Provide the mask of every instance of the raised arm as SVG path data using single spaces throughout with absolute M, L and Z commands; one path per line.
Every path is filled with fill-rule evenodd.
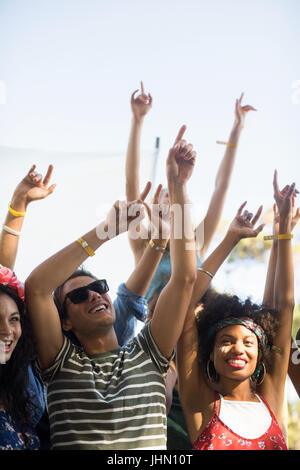
M 141 258 L 126 283 L 127 289 L 139 295 L 144 295 L 148 288 L 154 275 L 169 240 L 170 232 L 170 227 L 168 222 L 163 219 L 159 210 L 159 196 L 162 189 L 162 185 L 159 185 L 153 198 L 152 209 L 144 202 L 146 207 L 151 225 L 152 238 L 148 244 Z M 140 196 L 141 201 L 145 199 L 144 191 Z M 134 235 L 131 227 L 129 230 L 133 238 Z M 150 188 L 148 184 L 145 189 L 149 192 Z M 131 225 L 135 228 L 134 224 Z
M 158 348 L 165 357 L 170 357 L 181 333 L 196 276 L 196 259 L 194 247 L 194 237 L 187 195 L 186 185 L 193 171 L 196 155 L 191 144 L 190 146 L 182 138 L 186 126 L 182 126 L 176 139 L 174 146 L 170 149 L 167 160 L 167 170 L 168 190 L 171 208 L 171 222 L 170 243 L 171 265 L 171 277 L 168 283 L 158 298 L 151 323 L 151 331 Z
M 27 174 L 17 186 L 13 194 L 9 204 L 9 208 L 0 236 L 0 264 L 13 270 L 15 263 L 19 244 L 19 240 L 23 224 L 24 218 L 28 209 L 28 205 L 32 202 L 43 199 L 52 193 L 55 187 L 55 184 L 49 185 L 53 170 L 53 166 L 49 165 L 47 173 L 43 179 L 41 174 L 36 173 L 35 170 L 36 166 L 34 164 Z
M 276 267 L 277 263 L 278 241 L 277 236 L 279 232 L 279 215 L 276 204 L 274 202 L 273 209 L 274 216 L 273 221 L 273 238 L 271 250 L 268 265 L 267 275 L 266 280 L 263 301 L 263 306 L 273 309 L 275 308 L 275 300 L 274 296 Z M 295 198 L 297 194 L 297 189 L 292 196 L 292 209 L 291 232 L 292 232 L 298 221 L 300 217 L 300 209 L 295 209 Z M 288 190 L 289 186 L 285 186 L 281 192 L 282 197 Z
M 276 266 L 275 285 L 275 307 L 278 312 L 279 324 L 272 344 L 277 348 L 273 352 L 273 358 L 272 369 L 267 375 L 261 386 L 261 391 L 265 396 L 276 416 L 281 416 L 282 406 L 284 395 L 284 390 L 287 373 L 290 354 L 291 342 L 291 336 L 294 305 L 294 276 L 291 235 L 292 207 L 292 199 L 295 188 L 295 184 L 290 185 L 288 191 L 283 195 L 278 188 L 277 175 L 277 171 L 275 171 L 273 184 L 274 188 L 274 196 L 277 206 L 279 214 L 279 237 L 282 237 L 278 241 L 278 257 Z
M 131 98 L 132 120 L 126 158 L 126 197 L 129 202 L 135 200 L 139 197 L 140 191 L 140 181 L 139 177 L 140 163 L 140 144 L 143 122 L 146 115 L 152 107 L 152 98 L 150 94 L 151 93 L 145 94 L 143 82 L 141 82 L 141 93 L 136 98 L 137 89 L 132 93 Z M 137 264 L 142 255 L 146 245 L 143 235 L 147 229 L 140 224 L 140 228 L 142 236 L 132 240 L 129 233 L 129 242 L 134 255 L 136 264 Z
M 208 258 L 206 259 L 198 270 L 191 301 L 183 330 L 178 343 L 177 350 L 177 367 L 178 371 L 180 396 L 191 441 L 195 440 L 199 433 L 205 413 L 212 411 L 211 407 L 214 401 L 214 393 L 207 383 L 203 372 L 200 366 L 198 358 L 198 336 L 195 318 L 195 308 L 207 290 L 213 277 L 241 238 L 256 237 L 261 231 L 264 225 L 255 226 L 262 212 L 262 205 L 254 215 L 245 210 L 244 213 L 245 201 L 238 210 L 236 216 L 230 226 L 224 239 Z
M 136 210 L 132 216 L 127 203 L 117 201 L 109 213 L 106 219 L 96 227 L 81 237 L 81 241 L 77 240 L 73 242 L 49 258 L 37 267 L 29 276 L 25 284 L 27 305 L 37 344 L 40 364 L 42 368 L 46 368 L 50 366 L 63 345 L 63 335 L 59 315 L 52 296 L 53 291 L 65 281 L 89 256 L 93 256 L 95 251 L 107 241 L 128 229 L 128 224 L 136 219 L 137 215 Z
M 214 191 L 211 198 L 207 212 L 204 219 L 196 230 L 199 231 L 200 240 L 202 240 L 202 233 L 203 235 L 203 243 L 199 253 L 201 259 L 203 259 L 217 228 L 220 221 L 227 193 L 229 186 L 237 152 L 240 135 L 243 129 L 245 122 L 245 117 L 250 110 L 255 111 L 255 108 L 249 105 L 242 106 L 243 93 L 235 104 L 235 117 L 232 129 L 227 143 L 225 153 L 217 172 Z

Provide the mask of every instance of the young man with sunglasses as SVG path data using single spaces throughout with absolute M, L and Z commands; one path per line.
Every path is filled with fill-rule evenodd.
M 133 273 L 131 282 L 122 283 L 118 288 L 116 298 L 113 303 L 113 307 L 116 315 L 116 319 L 114 326 L 119 346 L 124 346 L 129 340 L 133 338 L 136 325 L 135 320 L 145 322 L 148 312 L 148 306 L 147 301 L 143 295 L 146 292 L 147 286 L 150 282 L 150 278 L 157 264 L 157 260 L 158 256 L 153 253 L 152 255 L 153 261 L 148 264 L 149 282 L 145 277 L 143 286 L 134 274 L 139 273 Z M 101 295 L 109 292 L 109 287 L 106 280 L 98 280 L 95 276 L 85 269 L 81 268 L 73 273 L 67 281 L 80 277 L 87 277 L 95 280 L 86 286 L 75 289 L 67 294 L 61 303 L 61 294 L 64 284 L 58 287 L 54 293 L 54 300 L 60 316 L 62 324 L 67 316 L 67 307 L 68 299 L 72 304 L 76 304 L 87 301 L 89 296 L 89 291 L 97 292 Z M 66 334 L 75 344 L 80 345 L 75 335 L 69 330 Z
M 48 400 L 51 429 L 52 449 L 87 449 L 166 449 L 166 441 L 165 378 L 173 351 L 181 333 L 196 276 L 196 262 L 193 233 L 186 191 L 186 184 L 192 174 L 195 162 L 195 151 L 182 139 L 185 129 L 183 125 L 167 158 L 168 191 L 171 203 L 183 217 L 176 217 L 172 213 L 170 244 L 171 248 L 172 274 L 170 280 L 158 299 L 152 321 L 146 325 L 137 336 L 124 347 L 119 347 L 114 328 L 115 312 L 104 280 L 98 282 L 88 276 L 70 277 L 73 272 L 110 237 L 99 237 L 99 226 L 66 247 L 37 267 L 26 281 L 26 290 L 28 310 L 36 337 L 39 356 L 39 363 L 43 377 L 48 386 Z M 148 247 L 135 271 L 141 280 L 147 275 L 149 259 L 160 254 L 152 242 Z M 60 302 L 64 310 L 62 324 L 51 293 L 61 285 Z M 77 347 L 63 333 L 62 329 L 73 333 L 82 347 Z M 110 218 L 101 225 L 107 228 Z M 126 283 L 127 288 L 132 281 L 132 276 Z M 128 216 L 129 223 L 136 219 Z

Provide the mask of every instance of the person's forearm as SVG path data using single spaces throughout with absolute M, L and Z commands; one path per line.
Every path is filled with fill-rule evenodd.
M 9 268 L 12 270 L 14 269 L 17 254 L 19 243 L 19 236 L 17 233 L 21 232 L 24 220 L 24 216 L 16 216 L 12 214 L 8 210 L 6 218 L 3 225 L 14 232 L 18 232 L 15 234 L 9 232 L 1 227 L 0 242 L 0 264 Z M 17 212 L 22 213 L 26 212 L 28 205 L 24 199 L 14 194 L 13 195 L 10 202 L 10 206 L 13 210 Z
M 190 306 L 188 310 L 182 332 L 177 344 L 176 353 L 176 361 L 180 399 L 185 414 L 199 405 L 199 399 L 198 394 L 194 392 L 200 389 L 202 378 L 198 353 L 198 334 L 195 317 L 194 306 Z
M 273 239 L 273 242 L 270 254 L 267 274 L 263 299 L 263 306 L 273 309 L 275 308 L 274 289 L 275 278 L 277 259 L 278 241 Z
M 227 233 L 225 237 L 222 241 L 208 258 L 202 263 L 201 268 L 197 272 L 197 278 L 194 287 L 192 299 L 192 303 L 197 303 L 202 297 L 207 290 L 209 286 L 212 279 L 205 271 L 209 273 L 214 276 L 223 263 L 237 244 L 239 242 L 239 238 L 229 233 Z
M 143 255 L 139 261 L 134 271 L 131 275 L 126 283 L 126 288 L 132 292 L 141 295 L 145 294 L 151 282 L 154 275 L 164 253 L 158 249 L 163 249 L 166 247 L 168 240 L 157 240 L 156 238 L 154 247 L 151 247 L 149 243 L 145 250 Z
M 274 345 L 281 349 L 282 357 L 286 358 L 286 362 L 284 362 L 281 370 L 284 371 L 284 367 L 288 365 L 288 358 L 290 351 L 290 340 L 292 328 L 294 304 L 294 279 L 293 268 L 292 247 L 291 240 L 285 239 L 278 240 L 278 256 L 276 268 L 275 285 L 275 308 L 278 312 L 278 318 L 279 322 L 274 339 Z M 281 221 L 279 227 L 279 234 L 284 234 L 289 233 L 289 224 L 285 221 Z
M 292 250 L 292 241 L 287 239 L 278 241 L 278 257 L 275 284 L 275 294 L 276 308 L 280 310 L 285 307 L 294 305 L 294 274 Z M 279 234 L 283 234 L 290 233 L 290 227 L 287 219 L 280 222 L 279 229 Z
M 234 164 L 237 151 L 237 147 L 239 142 L 240 135 L 243 127 L 234 124 L 229 136 L 228 143 L 224 156 L 218 170 L 215 182 L 215 187 L 225 189 L 228 187 Z
M 196 266 L 195 245 L 194 235 L 191 217 L 191 211 L 186 192 L 186 186 L 181 184 L 169 184 L 168 188 L 170 201 L 171 227 L 170 247 L 171 253 L 172 277 L 182 278 L 188 282 L 190 278 L 195 279 Z
M 26 281 L 26 288 L 29 288 L 33 291 L 38 292 L 41 294 L 47 294 L 51 293 L 69 277 L 89 256 L 85 249 L 84 249 L 77 240 L 73 242 L 49 258 L 41 264 L 31 273 Z M 109 239 L 107 238 L 99 239 L 96 233 L 96 228 L 81 237 L 94 252 L 104 243 Z
M 140 146 L 141 134 L 143 123 L 143 118 L 137 119 L 133 116 L 128 146 L 127 150 L 126 163 L 126 167 L 125 171 L 126 175 L 126 197 L 128 201 L 132 201 L 138 198 L 140 190 L 139 185 L 139 177 L 140 155 Z
M 196 229 L 196 234 L 200 235 L 203 240 L 201 244 L 200 251 L 201 258 L 204 257 L 219 224 L 226 198 L 227 193 L 231 178 L 236 156 L 239 139 L 242 127 L 235 124 L 234 125 L 231 131 L 225 153 L 217 172 L 214 191 L 212 195 L 206 215 L 203 221 L 198 226 Z

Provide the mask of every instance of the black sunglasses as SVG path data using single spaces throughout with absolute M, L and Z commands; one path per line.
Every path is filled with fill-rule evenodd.
M 73 304 L 78 304 L 83 302 L 87 300 L 89 296 L 89 291 L 93 291 L 98 293 L 101 295 L 107 293 L 109 289 L 106 279 L 98 280 L 91 283 L 86 286 L 80 287 L 73 290 L 66 294 L 62 305 L 62 309 L 65 314 L 66 301 L 67 297 Z

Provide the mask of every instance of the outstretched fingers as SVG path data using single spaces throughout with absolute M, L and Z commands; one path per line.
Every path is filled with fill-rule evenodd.
M 292 183 L 289 188 L 286 194 L 287 199 L 288 198 L 292 197 L 293 193 L 294 195 L 295 187 L 295 183 Z
M 31 173 L 35 171 L 36 166 L 37 165 L 33 164 L 27 174 L 28 175 L 30 176 Z
M 262 204 L 257 211 L 255 215 L 252 220 L 253 227 L 257 222 L 258 220 L 261 215 L 263 208 Z
M 42 179 L 42 175 L 37 173 L 35 170 L 36 168 L 36 164 L 32 165 L 32 166 L 27 174 L 27 175 L 33 184 L 39 184 Z
M 182 139 L 185 132 L 187 128 L 187 126 L 186 125 L 182 125 L 180 128 L 173 145 L 174 146 L 179 143 Z
M 48 194 L 51 194 L 54 190 L 56 188 L 56 184 L 52 184 L 48 189 Z
M 136 94 L 139 90 L 138 89 L 134 91 L 131 96 L 131 104 L 134 104 L 135 100 L 135 96 Z
M 52 164 L 50 164 L 48 168 L 47 172 L 44 178 L 43 183 L 46 186 L 48 186 L 49 183 L 53 172 L 53 168 L 54 168 Z
M 239 208 L 237 212 L 237 216 L 241 216 L 242 214 L 243 209 L 247 203 L 247 201 L 245 201 Z
M 256 229 L 253 229 L 255 234 L 256 237 L 261 231 L 262 231 L 265 226 L 265 224 L 263 224 L 259 225 Z
M 162 184 L 159 184 L 156 190 L 154 195 L 152 204 L 159 204 L 159 197 L 161 193 L 162 189 Z
M 142 204 L 148 195 L 151 189 L 152 185 L 150 181 L 148 181 L 145 186 L 145 187 L 141 193 L 140 194 L 138 200 L 138 202 L 142 202 Z
M 279 196 L 280 194 L 280 192 L 278 182 L 278 173 L 276 169 L 275 169 L 273 178 L 273 182 L 274 196 L 275 198 Z
M 240 98 L 236 99 L 236 103 L 235 105 L 236 111 L 237 113 L 246 112 L 246 113 L 250 111 L 257 111 L 257 109 L 252 106 L 247 104 L 247 105 L 242 106 L 242 103 L 241 105 L 244 96 L 244 92 L 242 92 Z
M 252 110 L 253 111 L 257 111 L 257 109 L 250 105 L 246 105 L 242 107 L 243 111 L 247 112 Z

